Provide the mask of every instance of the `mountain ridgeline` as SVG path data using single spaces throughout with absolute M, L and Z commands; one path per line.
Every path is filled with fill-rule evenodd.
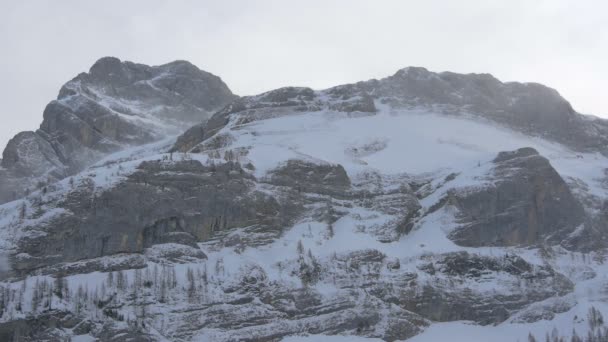
M 471 321 L 463 329 L 484 328 L 490 341 L 505 331 L 485 326 L 511 327 L 515 340 L 544 335 L 557 325 L 556 336 L 586 329 L 593 338 L 606 332 L 602 317 L 608 281 L 597 275 L 608 271 L 605 256 L 608 240 L 608 121 L 578 113 L 555 90 L 536 83 L 504 83 L 487 74 L 434 73 L 419 67 L 402 68 L 392 76 L 319 90 L 302 87 L 286 87 L 247 97 L 235 96 L 221 79 L 182 60 L 153 67 L 106 57 L 61 87 L 58 98 L 47 105 L 39 130 L 17 134 L 5 147 L 0 166 L 0 339 L 18 341 L 86 339 L 100 341 L 280 341 L 298 335 L 326 336 L 343 335 L 394 341 L 426 336 L 438 322 Z

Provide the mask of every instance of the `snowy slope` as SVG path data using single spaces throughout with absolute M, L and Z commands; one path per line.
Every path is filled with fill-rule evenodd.
M 608 166 L 608 159 L 598 154 L 583 154 L 572 151 L 565 147 L 539 138 L 535 138 L 486 122 L 481 122 L 459 117 L 448 117 L 420 110 L 416 111 L 383 111 L 375 115 L 353 118 L 344 113 L 321 112 L 317 113 L 303 113 L 299 115 L 266 120 L 240 126 L 236 129 L 226 128 L 237 140 L 230 145 L 234 148 L 252 148 L 248 156 L 257 167 L 256 173 L 260 176 L 288 158 L 310 158 L 343 165 L 349 174 L 354 176 L 367 170 L 376 170 L 384 174 L 398 174 L 404 172 L 414 175 L 451 169 L 457 171 L 476 168 L 478 162 L 484 163 L 494 158 L 498 152 L 513 150 L 523 147 L 533 147 L 549 159 L 562 175 L 576 177 L 588 183 L 596 194 L 605 194 L 595 181 L 603 177 L 602 169 Z M 349 152 L 355 149 L 363 151 L 367 148 L 372 149 L 358 157 Z M 373 149 L 378 144 L 378 150 Z

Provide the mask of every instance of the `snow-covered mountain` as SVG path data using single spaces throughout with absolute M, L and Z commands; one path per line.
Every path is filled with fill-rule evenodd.
M 90 71 L 65 85 L 58 101 L 81 101 L 89 95 L 124 121 L 138 120 L 141 136 L 116 129 L 95 146 L 96 157 L 21 197 L 0 206 L 0 244 L 3 280 L 0 293 L 0 339 L 6 340 L 149 341 L 397 341 L 477 340 L 509 341 L 577 335 L 605 336 L 603 315 L 608 314 L 605 254 L 608 218 L 607 151 L 608 124 L 604 120 L 579 114 L 554 90 L 538 84 L 502 83 L 489 75 L 434 73 L 422 68 L 404 68 L 391 77 L 321 90 L 290 87 L 238 99 L 221 83 L 174 81 L 175 75 L 207 75 L 184 61 L 151 68 L 103 58 Z M 20 149 L 36 152 L 28 161 L 43 174 L 54 167 L 41 148 Z M 188 98 L 168 105 L 160 94 L 168 93 Z M 54 121 L 56 131 L 71 132 L 63 121 Z M 226 103 L 206 121 L 204 113 Z M 82 120 L 87 122 L 97 111 L 85 111 Z M 52 126 L 46 113 L 41 132 Z M 160 84 L 172 84 L 167 92 Z
M 235 97 L 219 77 L 203 71 L 186 61 L 178 61 L 155 67 L 129 62 L 123 62 L 113 57 L 106 57 L 97 61 L 87 73 L 81 73 L 62 87 L 56 100 L 49 102 L 44 111 L 44 120 L 37 131 L 20 133 L 10 140 L 3 153 L 0 172 L 0 203 L 16 199 L 35 189 L 80 171 L 106 155 L 126 148 L 156 141 L 178 134 L 193 124 L 203 122 L 216 110 L 231 102 Z

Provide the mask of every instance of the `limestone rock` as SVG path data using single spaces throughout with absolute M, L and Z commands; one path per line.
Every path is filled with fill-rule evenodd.
M 281 205 L 274 197 L 255 190 L 255 179 L 234 163 L 227 163 L 216 167 L 204 166 L 199 161 L 188 160 L 179 162 L 159 161 L 143 162 L 135 173 L 116 187 L 97 195 L 90 183 L 85 183 L 70 193 L 58 206 L 66 211 L 41 227 L 32 227 L 41 230 L 45 233 L 20 239 L 20 253 L 29 256 L 14 263 L 13 268 L 20 272 L 64 262 L 70 262 L 120 253 L 141 253 L 146 248 L 161 244 L 182 244 L 198 250 L 197 241 L 207 241 L 214 233 L 236 227 L 263 226 L 269 231 L 279 231 L 298 213 Z M 62 251 L 56 259 L 43 256 L 58 255 L 56 251 Z
M 337 196 L 344 196 L 350 187 L 350 180 L 344 169 L 341 165 L 317 164 L 299 160 L 288 160 L 285 164 L 270 172 L 269 177 L 269 182 L 274 185 L 287 186 L 294 188 L 299 192 L 310 192 L 322 194 L 329 194 Z
M 460 224 L 450 235 L 451 239 L 464 246 L 498 246 L 539 244 L 545 242 L 560 242 L 584 223 L 585 213 L 578 201 L 574 198 L 565 182 L 546 159 L 530 148 L 523 148 L 516 151 L 502 152 L 494 159 L 493 183 L 477 188 L 455 189 L 449 193 L 447 202 L 459 211 L 458 219 Z

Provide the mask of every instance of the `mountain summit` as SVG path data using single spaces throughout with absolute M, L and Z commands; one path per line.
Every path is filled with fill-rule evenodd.
M 37 131 L 20 133 L 10 140 L 2 155 L 3 176 L 1 181 L 0 202 L 16 199 L 36 187 L 37 183 L 46 184 L 76 173 L 111 152 L 160 140 L 180 132 L 187 127 L 206 120 L 213 112 L 236 98 L 219 77 L 203 71 L 186 61 L 178 61 L 154 67 L 119 60 L 113 57 L 105 57 L 98 60 L 87 73 L 81 73 L 62 87 L 56 100 L 50 102 L 44 110 L 42 123 Z

